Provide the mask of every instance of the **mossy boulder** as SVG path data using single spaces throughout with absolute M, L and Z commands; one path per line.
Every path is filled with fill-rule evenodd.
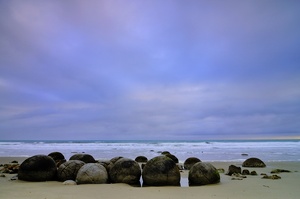
M 140 163 L 144 163 L 148 161 L 147 157 L 143 156 L 137 156 L 135 159 L 135 161 Z
M 184 163 L 184 169 L 189 170 L 190 170 L 192 166 L 196 163 L 200 162 L 202 161 L 198 158 L 194 157 L 190 157 L 186 159 Z
M 164 156 L 158 156 L 154 158 L 153 158 L 147 162 L 143 169 L 142 175 L 143 181 L 143 186 L 180 186 L 180 173 L 178 168 L 176 164 L 173 160 L 168 157 L 163 155 Z
M 195 164 L 194 164 L 191 168 L 188 175 L 189 185 L 192 186 L 197 186 L 211 184 L 219 183 L 220 181 L 220 176 L 218 171 L 212 164 L 208 163 L 199 162 Z
M 250 158 L 246 160 L 245 160 L 242 165 L 244 167 L 266 167 L 266 164 L 261 160 L 257 158 Z
M 58 169 L 57 176 L 59 181 L 74 180 L 76 179 L 77 174 L 79 170 L 85 163 L 83 161 L 77 160 L 70 160 L 60 165 Z
M 66 162 L 66 160 L 63 154 L 59 152 L 53 152 L 47 155 L 54 159 L 55 162 L 58 168 L 62 163 Z
M 95 163 L 96 161 L 92 155 L 88 154 L 75 154 L 69 158 L 71 159 L 69 160 L 80 160 L 86 163 Z
M 140 184 L 141 170 L 139 164 L 135 161 L 131 159 L 125 158 L 121 158 L 113 164 L 114 165 L 110 168 L 109 173 L 110 181 L 113 183 L 124 183 L 132 185 Z
M 18 172 L 18 179 L 28 181 L 48 181 L 55 180 L 57 169 L 55 161 L 51 157 L 44 155 L 35 155 L 25 160 L 20 166 Z

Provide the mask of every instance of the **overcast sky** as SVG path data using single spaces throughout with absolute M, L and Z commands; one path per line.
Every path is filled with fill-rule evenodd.
M 210 1 L 192 0 L 109 0 L 105 1 L 93 0 L 0 0 L 0 139 L 152 139 L 170 139 L 174 140 L 285 138 L 300 138 L 300 1 L 294 0 L 214 0 Z

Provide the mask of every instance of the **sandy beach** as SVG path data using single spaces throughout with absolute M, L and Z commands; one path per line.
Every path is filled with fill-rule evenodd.
M 18 180 L 9 180 L 16 174 L 5 174 L 5 177 L 0 177 L 0 198 L 4 199 L 21 198 L 35 199 L 82 198 L 120 198 L 127 199 L 141 198 L 148 199 L 153 198 L 160 199 L 173 198 L 171 199 L 207 198 L 268 198 L 273 199 L 290 198 L 299 198 L 300 191 L 299 187 L 300 181 L 300 162 L 267 162 L 267 167 L 263 168 L 247 168 L 251 171 L 255 170 L 259 175 L 253 176 L 248 175 L 244 180 L 231 180 L 232 177 L 221 173 L 221 182 L 217 184 L 211 185 L 192 187 L 187 187 L 188 179 L 188 171 L 181 172 L 181 183 L 182 187 L 135 187 L 125 184 L 112 184 L 64 185 L 60 182 L 55 181 L 43 182 L 29 182 Z M 269 175 L 273 169 L 283 169 L 290 170 L 292 173 L 283 173 L 277 174 L 282 178 L 277 180 L 262 179 L 261 173 L 265 173 Z M 242 162 L 210 162 L 217 168 L 224 168 L 226 173 L 228 169 L 229 165 L 241 166 Z M 0 157 L 0 164 L 10 163 L 11 161 L 16 160 L 20 163 L 26 158 L 14 157 Z

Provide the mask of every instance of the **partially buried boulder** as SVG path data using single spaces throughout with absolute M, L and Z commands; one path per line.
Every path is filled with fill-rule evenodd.
M 190 170 L 190 169 L 195 163 L 200 162 L 201 162 L 201 160 L 195 157 L 190 157 L 186 159 L 184 163 L 184 167 L 186 170 Z
M 86 163 L 94 163 L 96 162 L 93 156 L 88 154 L 74 154 L 71 158 L 70 156 L 70 160 L 80 160 Z
M 54 161 L 51 157 L 44 155 L 35 155 L 25 160 L 20 166 L 18 173 L 18 179 L 28 181 L 47 181 L 54 180 L 56 176 L 57 169 L 56 165 Z
M 219 183 L 220 181 L 220 176 L 217 170 L 214 166 L 209 163 L 197 162 L 199 163 L 194 164 L 190 170 L 188 175 L 189 185 L 192 186 L 197 186 L 211 184 Z
M 166 156 L 158 156 L 153 158 L 147 162 L 143 169 L 142 175 L 143 181 L 143 186 L 180 186 L 180 173 L 178 168 L 175 162 Z
M 96 163 L 90 163 L 83 165 L 79 170 L 76 179 L 77 184 L 102 184 L 107 183 L 108 179 L 108 175 L 106 170 L 105 167 L 100 164 Z
M 266 167 L 265 163 L 261 160 L 257 158 L 250 158 L 246 160 L 245 160 L 242 165 L 244 167 Z
M 59 181 L 74 180 L 76 179 L 77 174 L 79 170 L 85 163 L 83 161 L 77 160 L 70 160 L 60 165 L 58 169 L 57 176 Z
M 139 164 L 135 161 L 131 159 L 126 158 L 122 158 L 120 159 L 114 163 L 109 172 L 109 176 L 112 183 L 124 183 L 132 185 L 140 185 L 141 170 Z

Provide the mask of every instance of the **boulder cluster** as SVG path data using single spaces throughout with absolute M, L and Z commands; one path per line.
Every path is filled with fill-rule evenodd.
M 125 183 L 134 186 L 141 186 L 140 180 L 142 180 L 142 186 L 180 186 L 181 175 L 177 157 L 168 152 L 164 152 L 160 155 L 149 160 L 143 156 L 139 156 L 134 160 L 122 157 L 115 157 L 108 161 L 96 161 L 90 154 L 75 154 L 68 160 L 65 159 L 64 155 L 59 152 L 54 152 L 47 155 L 36 155 L 27 159 L 20 165 L 18 165 L 18 179 L 26 181 L 52 181 L 54 180 L 63 182 L 64 185 L 85 184 L 121 183 Z M 191 157 L 186 160 L 182 169 L 186 169 L 189 170 L 188 177 L 190 186 L 197 186 L 216 183 L 220 182 L 220 176 L 218 171 L 212 164 L 201 162 L 201 160 L 195 157 Z

